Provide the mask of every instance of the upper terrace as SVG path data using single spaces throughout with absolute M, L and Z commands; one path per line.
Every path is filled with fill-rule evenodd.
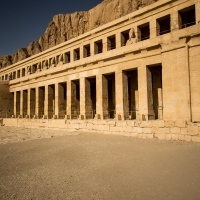
M 153 46 L 157 46 L 173 39 L 200 31 L 200 26 L 195 26 L 200 20 L 198 8 L 199 8 L 198 1 L 193 0 L 189 1 L 183 0 L 162 0 L 147 7 L 141 9 L 114 21 L 104 25 L 89 32 L 54 47 L 31 57 L 5 68 L 0 70 L 0 79 L 3 80 L 11 79 L 10 84 L 16 84 L 22 81 L 27 81 L 31 79 L 69 70 L 70 69 L 75 69 L 80 66 L 85 67 L 91 65 L 99 64 L 99 61 L 105 61 L 109 59 L 125 58 L 124 54 L 137 52 L 136 57 L 142 49 L 147 49 Z M 135 33 L 129 34 L 132 27 Z

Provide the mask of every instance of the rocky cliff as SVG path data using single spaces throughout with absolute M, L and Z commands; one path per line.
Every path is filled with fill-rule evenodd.
M 30 43 L 27 48 L 20 48 L 15 54 L 11 55 L 1 56 L 0 59 L 0 68 L 3 68 L 22 60 L 33 55 L 52 47 L 66 41 L 78 36 L 88 31 L 114 20 L 132 12 L 140 8 L 156 2 L 158 0 L 103 0 L 100 4 L 88 11 L 77 12 L 70 14 L 58 14 L 53 17 L 53 21 L 49 23 L 47 28 L 43 35 L 36 41 Z

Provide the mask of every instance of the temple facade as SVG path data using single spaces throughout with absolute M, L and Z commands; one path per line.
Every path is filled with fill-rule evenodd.
M 10 117 L 14 118 L 39 119 L 64 119 L 68 120 L 77 119 L 81 120 L 92 119 L 105 120 L 109 119 L 122 120 L 150 121 L 155 120 L 182 120 L 195 123 L 200 122 L 200 0 L 161 0 L 151 5 L 141 9 L 63 43 L 0 70 L 0 84 L 7 83 L 9 90 L 9 101 L 13 104 L 9 110 Z M 8 112 L 4 106 L 0 100 L 0 111 Z

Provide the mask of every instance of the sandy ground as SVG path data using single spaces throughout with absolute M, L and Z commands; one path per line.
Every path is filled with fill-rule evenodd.
M 82 200 L 99 199 L 130 200 L 134 199 L 165 200 L 171 199 L 178 200 L 187 200 L 200 199 L 200 144 L 191 142 L 150 140 L 132 138 L 121 136 L 83 133 L 77 132 L 70 133 L 57 131 L 3 127 L 0 127 L 0 200 L 13 199 L 26 200 L 67 199 Z

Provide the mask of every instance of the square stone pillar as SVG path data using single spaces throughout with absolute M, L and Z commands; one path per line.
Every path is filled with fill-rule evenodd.
M 72 49 L 70 52 L 70 62 L 73 62 L 74 60 L 74 53 Z
M 143 119 L 148 120 L 148 104 L 147 87 L 147 73 L 146 66 L 144 65 L 139 67 L 138 68 L 138 84 L 139 100 L 139 119 L 141 120 Z
M 103 119 L 103 85 L 102 87 L 103 83 L 102 74 L 98 74 L 96 77 L 96 114 L 95 118 L 96 118 L 100 119 L 99 118 Z
M 16 95 L 16 91 L 14 91 L 14 113 L 15 117 L 17 117 L 16 114 L 17 116 L 16 105 L 17 100 L 16 97 L 17 99 Z
M 71 118 L 72 112 L 72 89 L 73 85 L 72 87 L 72 81 L 70 80 L 68 81 L 67 82 L 67 118 Z
M 153 104 L 153 95 L 152 80 L 152 75 L 150 70 L 147 66 L 146 68 L 147 84 L 147 93 L 148 109 L 148 118 L 146 119 L 155 119 L 155 116 Z
M 139 93 L 136 89 L 135 94 L 135 108 L 136 116 L 136 120 L 139 120 L 140 119 L 139 110 Z
M 45 86 L 45 92 L 44 105 L 44 118 L 47 118 L 48 114 L 48 99 L 49 91 L 48 87 L 50 86 L 46 85 Z
M 81 77 L 83 78 L 80 78 L 80 119 L 85 119 L 86 113 L 86 81 L 85 77 Z
M 94 41 L 90 42 L 90 56 L 94 56 L 95 55 L 94 42 L 92 42 Z
M 157 37 L 157 20 L 156 19 L 152 19 L 150 22 L 150 39 Z
M 163 119 L 163 101 L 162 88 L 158 88 L 158 119 L 161 120 Z
M 129 117 L 129 110 L 128 93 L 128 78 L 124 71 L 123 73 L 121 70 L 121 72 L 117 72 L 115 73 L 116 89 L 116 118 L 119 119 L 128 119 Z
M 35 105 L 35 118 L 38 118 L 39 116 L 39 89 L 37 86 L 35 90 L 36 96 L 35 102 L 36 100 Z
M 196 21 L 196 24 L 200 24 L 200 0 L 198 0 L 195 5 Z
M 23 90 L 21 90 L 20 93 L 20 114 L 23 118 Z
M 91 97 L 90 84 L 89 80 L 84 77 L 83 76 L 80 80 L 80 119 L 92 118 L 91 117 L 93 116 L 92 112 L 91 101 Z
M 27 115 L 30 116 L 31 116 L 31 111 L 30 107 L 31 103 L 31 99 L 30 88 L 28 88 L 27 93 L 27 102 L 28 100 L 27 105 Z
M 173 13 L 169 14 L 171 15 L 171 31 L 174 31 L 179 30 L 179 25 L 180 21 L 179 23 L 180 19 L 178 11 L 174 11 L 173 9 Z
M 59 101 L 60 103 L 59 98 L 59 84 L 57 83 L 55 83 L 55 113 L 54 113 L 59 119 Z
M 103 52 L 104 53 L 108 51 L 107 48 L 107 36 L 104 36 L 102 40 L 103 46 L 103 50 L 102 48 Z
M 82 55 L 84 54 L 83 49 L 83 45 L 81 45 L 80 48 L 80 59 L 83 59 L 84 56 Z
M 120 48 L 121 46 L 121 42 L 122 44 L 121 39 L 121 32 L 117 32 L 116 35 L 116 48 Z

